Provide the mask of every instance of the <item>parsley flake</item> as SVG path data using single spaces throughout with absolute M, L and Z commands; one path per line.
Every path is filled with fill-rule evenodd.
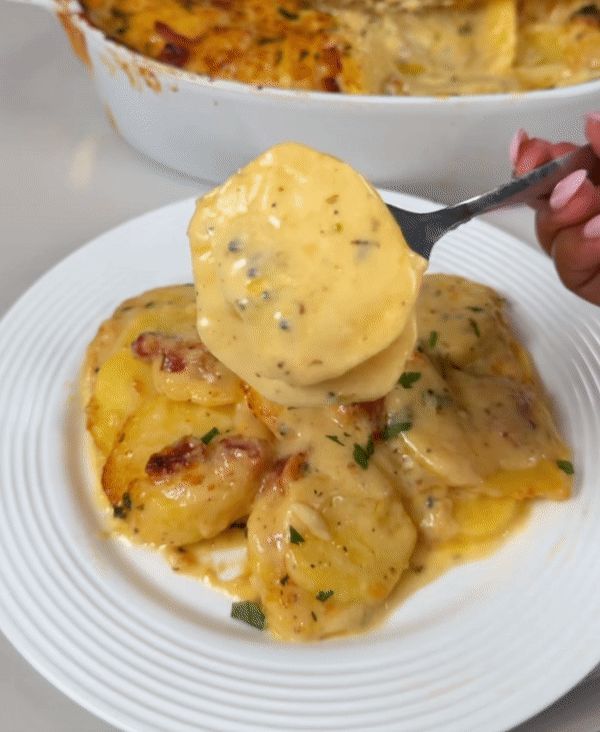
M 400 377 L 397 383 L 403 387 L 403 388 L 408 389 L 412 388 L 412 385 L 418 381 L 421 377 L 421 372 L 404 372 Z
M 328 600 L 332 595 L 333 597 L 334 591 L 332 590 L 328 590 L 326 591 L 319 591 L 316 596 L 316 599 L 322 602 L 324 602 Z
M 428 343 L 430 349 L 434 349 L 436 347 L 438 340 L 438 332 L 434 330 L 435 331 L 431 331 L 429 336 Z
M 412 422 L 407 421 L 405 422 L 399 422 L 387 424 L 384 429 L 382 436 L 384 441 L 392 439 L 396 437 L 403 432 L 409 431 L 412 427 Z
M 356 443 L 354 444 L 353 455 L 355 462 L 365 471 L 368 467 L 369 460 L 374 452 L 374 445 L 373 438 L 371 435 L 365 447 L 364 447 Z
M 559 469 L 569 476 L 574 474 L 574 468 L 573 464 L 569 461 L 565 460 L 557 460 L 556 463 Z
M 201 437 L 201 441 L 207 446 L 216 436 L 220 434 L 219 428 L 214 427 Z
M 325 437 L 339 445 L 344 446 L 344 443 L 340 440 L 338 436 L 334 435 L 325 435 Z
M 239 602 L 233 602 L 231 610 L 231 617 L 246 623 L 259 630 L 264 630 L 266 626 L 266 618 L 259 604 L 252 601 L 241 601 Z
M 304 538 L 294 527 L 290 525 L 289 530 L 290 542 L 293 544 L 300 544 L 305 542 Z
M 468 308 L 466 308 L 472 312 L 477 313 L 485 312 L 483 307 L 473 306 L 468 306 Z
M 477 323 L 474 319 L 470 318 L 469 321 L 470 326 L 473 331 L 478 338 L 482 336 L 481 335 L 479 327 Z

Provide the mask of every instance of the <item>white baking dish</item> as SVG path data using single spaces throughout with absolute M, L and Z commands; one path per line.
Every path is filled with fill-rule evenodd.
M 536 135 L 567 139 L 581 140 L 582 114 L 600 108 L 600 81 L 560 89 L 521 93 L 444 98 L 364 96 L 258 88 L 242 83 L 213 80 L 153 61 L 115 43 L 87 22 L 75 0 L 30 0 L 54 12 L 62 22 L 78 54 L 85 60 L 106 112 L 120 134 L 136 149 L 170 167 L 209 181 L 220 181 L 273 143 L 286 140 L 302 142 L 345 159 L 378 185 L 409 189 L 439 200 L 471 195 L 493 186 L 510 174 L 507 151 L 510 138 L 518 126 Z

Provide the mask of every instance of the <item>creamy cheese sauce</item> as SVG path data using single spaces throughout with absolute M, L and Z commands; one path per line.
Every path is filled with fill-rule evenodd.
M 270 149 L 200 201 L 189 228 L 197 293 L 199 335 L 214 355 L 260 392 L 279 403 L 301 405 L 373 399 L 387 392 L 401 373 L 404 362 L 413 349 L 416 335 L 413 311 L 425 262 L 409 249 L 398 226 L 375 190 L 357 173 L 337 159 L 290 142 Z

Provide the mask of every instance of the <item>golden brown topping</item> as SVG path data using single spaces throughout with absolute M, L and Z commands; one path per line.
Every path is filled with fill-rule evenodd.
M 159 452 L 151 455 L 146 465 L 145 470 L 148 475 L 155 480 L 159 480 L 174 473 L 190 467 L 197 464 L 203 460 L 206 456 L 207 446 L 198 438 L 191 436 L 187 436 L 168 446 Z
M 537 89 L 578 83 L 598 77 L 600 65 L 600 4 L 555 0 L 324 0 L 163 0 L 82 0 L 88 18 L 108 36 L 151 58 L 197 73 L 261 85 L 350 93 L 416 95 L 449 95 Z
M 225 437 L 214 441 L 205 439 L 215 435 L 218 431 L 208 434 L 201 438 L 189 435 L 182 438 L 151 455 L 145 467 L 146 473 L 157 482 L 176 473 L 194 468 L 204 463 L 211 465 L 212 469 L 219 473 L 226 474 L 238 469 L 237 465 L 243 464 L 248 471 L 254 474 L 266 468 L 270 454 L 269 446 L 264 440 L 247 438 L 240 435 Z

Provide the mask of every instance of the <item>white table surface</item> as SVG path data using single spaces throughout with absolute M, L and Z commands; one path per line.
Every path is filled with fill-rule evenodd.
M 40 275 L 74 249 L 105 230 L 152 208 L 196 194 L 200 183 L 166 170 L 137 154 L 112 132 L 84 69 L 74 57 L 56 20 L 41 9 L 0 1 L 0 202 L 0 316 Z M 0 732 L 108 732 L 114 729 L 71 702 L 35 672 L 0 634 Z M 600 730 L 600 677 L 592 676 L 552 707 L 518 728 L 518 732 L 595 732 Z M 489 220 L 533 245 L 532 218 L 526 210 L 493 215 Z

